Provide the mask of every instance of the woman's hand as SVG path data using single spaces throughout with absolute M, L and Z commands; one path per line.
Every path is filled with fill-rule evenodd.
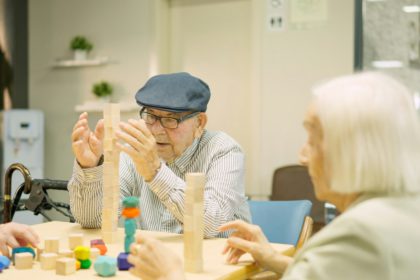
M 246 253 L 249 253 L 253 256 L 254 260 L 262 265 L 264 264 L 264 260 L 268 258 L 275 252 L 264 235 L 260 227 L 255 225 L 249 224 L 245 222 L 240 220 L 230 222 L 223 224 L 225 225 L 220 226 L 219 231 L 235 230 L 228 239 L 227 244 L 224 249 L 222 253 L 225 254 L 229 252 L 229 254 L 227 258 L 227 262 L 231 264 L 236 264 L 241 256 Z
M 35 231 L 27 225 L 12 222 L 0 225 L 0 250 L 3 255 L 9 256 L 9 251 L 8 247 L 12 247 L 12 248 L 25 246 L 30 245 L 36 247 L 39 242 L 39 238 Z
M 259 226 L 253 225 L 240 220 L 229 222 L 219 227 L 219 231 L 235 230 L 228 239 L 225 247 L 222 253 L 224 254 L 228 253 L 227 262 L 231 264 L 236 264 L 241 256 L 246 253 L 250 253 L 255 261 L 261 266 L 266 268 L 279 274 L 282 274 L 287 267 L 287 265 L 291 262 L 292 258 L 282 255 L 274 250 L 274 249 L 270 244 Z
M 137 235 L 137 244 L 131 244 L 131 253 L 128 258 L 128 260 L 133 266 L 130 270 L 130 272 L 144 280 L 152 279 L 167 280 L 174 280 L 185 279 L 184 276 L 183 264 L 179 256 L 177 255 L 168 248 L 160 241 L 151 238 L 147 238 L 142 235 Z

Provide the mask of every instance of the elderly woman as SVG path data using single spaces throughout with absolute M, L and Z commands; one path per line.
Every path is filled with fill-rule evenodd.
M 258 264 L 279 274 L 284 274 L 283 279 L 419 279 L 420 240 L 420 129 L 418 117 L 408 90 L 394 79 L 378 73 L 362 73 L 335 79 L 314 89 L 314 101 L 310 106 L 304 121 L 304 126 L 308 134 L 308 139 L 301 152 L 301 161 L 308 166 L 318 199 L 331 202 L 343 213 L 308 241 L 306 245 L 297 253 L 294 259 L 276 253 L 258 227 L 241 221 L 230 222 L 220 227 L 221 231 L 236 230 L 229 239 L 224 253 L 228 253 L 228 262 L 236 263 L 244 252 L 250 253 Z M 182 268 L 173 261 L 159 264 L 163 279 L 171 279 L 172 275 L 180 275 Z M 135 265 L 139 259 L 131 257 Z M 149 240 L 141 240 L 147 246 Z M 140 268 L 133 268 L 138 272 Z

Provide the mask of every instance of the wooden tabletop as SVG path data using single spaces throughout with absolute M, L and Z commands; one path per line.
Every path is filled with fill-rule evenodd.
M 237 265 L 229 265 L 225 263 L 225 256 L 221 255 L 222 250 L 227 240 L 220 238 L 205 239 L 203 245 L 204 273 L 186 273 L 186 279 L 244 279 L 256 272 L 259 268 L 253 264 L 251 256 L 247 255 L 243 256 L 244 261 Z M 127 271 L 118 271 L 114 277 L 102 278 L 93 270 L 93 263 L 90 269 L 86 270 L 79 270 L 74 274 L 66 276 L 56 275 L 55 270 L 41 270 L 39 262 L 34 262 L 33 268 L 28 270 L 17 270 L 12 266 L 0 273 L 0 279 L 27 280 L 74 279 L 83 280 L 93 279 L 97 280 L 102 279 L 137 279 Z M 55 237 L 60 239 L 60 249 L 69 249 L 68 236 L 75 233 L 84 233 L 84 245 L 89 246 L 90 240 L 101 238 L 101 234 L 100 230 L 82 229 L 80 225 L 71 223 L 54 221 L 54 222 L 45 223 L 32 226 L 41 238 L 41 247 L 46 239 Z M 142 231 L 138 230 L 137 233 L 153 237 L 162 241 L 182 258 L 183 256 L 183 235 L 162 232 Z M 108 248 L 107 255 L 117 257 L 120 252 L 124 251 L 124 228 L 118 228 L 118 241 L 114 244 L 106 244 Z M 277 249 L 284 254 L 289 255 L 293 254 L 295 248 L 291 245 L 279 244 L 273 244 Z

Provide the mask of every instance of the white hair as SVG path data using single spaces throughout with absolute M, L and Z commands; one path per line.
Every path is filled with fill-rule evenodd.
M 415 111 L 413 99 L 407 88 L 392 78 L 383 74 L 371 72 L 367 72 L 337 78 L 317 87 L 313 91 L 315 98 L 315 107 L 322 127 L 325 168 L 330 171 L 330 186 L 332 190 L 341 193 L 371 192 L 378 193 L 412 193 L 420 191 L 420 130 L 419 117 Z

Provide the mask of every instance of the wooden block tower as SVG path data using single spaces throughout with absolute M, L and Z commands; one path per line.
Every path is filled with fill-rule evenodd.
M 195 273 L 203 271 L 203 259 L 202 252 L 204 229 L 204 219 L 203 221 L 204 211 L 203 199 L 204 197 L 205 175 L 202 173 L 187 173 L 186 176 L 185 205 L 184 222 L 184 270 L 187 272 L 191 272 Z
M 104 149 L 103 184 L 103 197 L 102 220 L 102 237 L 105 242 L 110 243 L 116 242 L 117 236 L 118 217 L 119 195 L 120 191 L 119 184 L 119 152 L 116 146 L 116 138 L 115 133 L 118 128 L 120 120 L 120 108 L 119 104 L 107 103 L 104 108 Z

